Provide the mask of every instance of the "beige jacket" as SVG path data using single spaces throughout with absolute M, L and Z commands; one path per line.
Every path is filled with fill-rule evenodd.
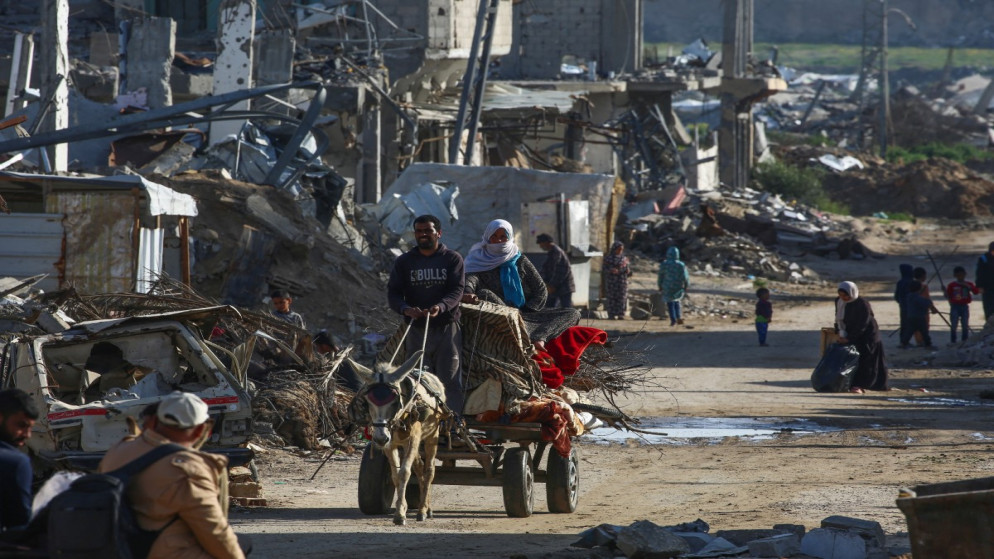
M 159 536 L 152 547 L 149 559 L 198 559 L 203 558 L 244 559 L 243 554 L 219 500 L 219 486 L 226 473 L 227 458 L 190 449 L 172 454 L 161 459 L 134 477 L 128 490 L 128 496 L 141 527 L 150 530 L 158 530 L 178 516 Z M 101 472 L 113 471 L 160 445 L 171 442 L 158 433 L 148 430 L 136 438 L 126 438 L 109 450 L 97 468 Z

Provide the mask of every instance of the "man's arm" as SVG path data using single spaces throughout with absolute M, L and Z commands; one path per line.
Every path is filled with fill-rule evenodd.
M 457 253 L 453 253 L 452 261 L 449 266 L 446 281 L 446 285 L 447 289 L 446 293 L 438 304 L 439 312 L 445 312 L 455 308 L 459 305 L 465 290 L 466 280 L 464 270 L 464 261 Z
M 176 482 L 175 489 L 170 499 L 177 509 L 179 517 L 188 525 L 201 547 L 213 557 L 221 559 L 244 559 L 244 555 L 238 544 L 237 538 L 220 505 L 216 476 L 209 466 L 195 458 L 179 463 L 172 463 L 186 472 L 187 477 Z

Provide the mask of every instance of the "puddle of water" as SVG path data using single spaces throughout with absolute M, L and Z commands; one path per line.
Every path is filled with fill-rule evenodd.
M 927 406 L 969 407 L 990 407 L 994 406 L 994 402 L 985 402 L 970 400 L 950 398 L 937 397 L 933 398 L 889 398 L 886 400 L 903 403 Z
M 601 444 L 623 443 L 632 438 L 644 444 L 687 444 L 690 440 L 716 442 L 728 437 L 736 437 L 750 441 L 767 440 L 781 434 L 801 435 L 839 431 L 840 428 L 821 426 L 809 420 L 801 419 L 766 418 L 761 419 L 741 418 L 660 417 L 655 418 L 643 418 L 636 427 L 645 430 L 666 433 L 666 436 L 637 433 L 605 427 L 595 429 L 582 437 L 583 440 Z

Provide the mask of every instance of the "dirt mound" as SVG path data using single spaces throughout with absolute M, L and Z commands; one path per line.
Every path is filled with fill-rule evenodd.
M 901 166 L 885 165 L 871 166 L 861 170 L 851 170 L 846 173 L 827 175 L 824 181 L 825 189 L 834 200 L 847 204 L 855 215 L 871 215 L 876 212 L 895 213 L 901 212 L 923 217 L 967 218 L 977 216 L 991 216 L 994 205 L 994 183 L 964 166 L 953 161 L 940 158 L 933 158 Z

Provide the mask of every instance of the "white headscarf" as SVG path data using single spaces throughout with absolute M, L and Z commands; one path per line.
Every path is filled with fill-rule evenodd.
M 838 284 L 838 291 L 843 291 L 852 298 L 847 302 L 842 300 L 841 297 L 836 301 L 836 323 L 839 332 L 839 336 L 843 338 L 848 338 L 848 334 L 845 329 L 844 320 L 845 308 L 846 304 L 856 300 L 859 296 L 858 288 L 854 282 L 845 281 Z
M 470 273 L 488 271 L 493 269 L 510 260 L 519 254 L 519 249 L 513 239 L 513 229 L 510 223 L 501 219 L 496 219 L 489 223 L 483 235 L 482 240 L 472 246 L 465 260 L 465 272 Z M 503 229 L 507 234 L 509 240 L 505 243 L 489 243 L 489 239 L 499 229 Z

